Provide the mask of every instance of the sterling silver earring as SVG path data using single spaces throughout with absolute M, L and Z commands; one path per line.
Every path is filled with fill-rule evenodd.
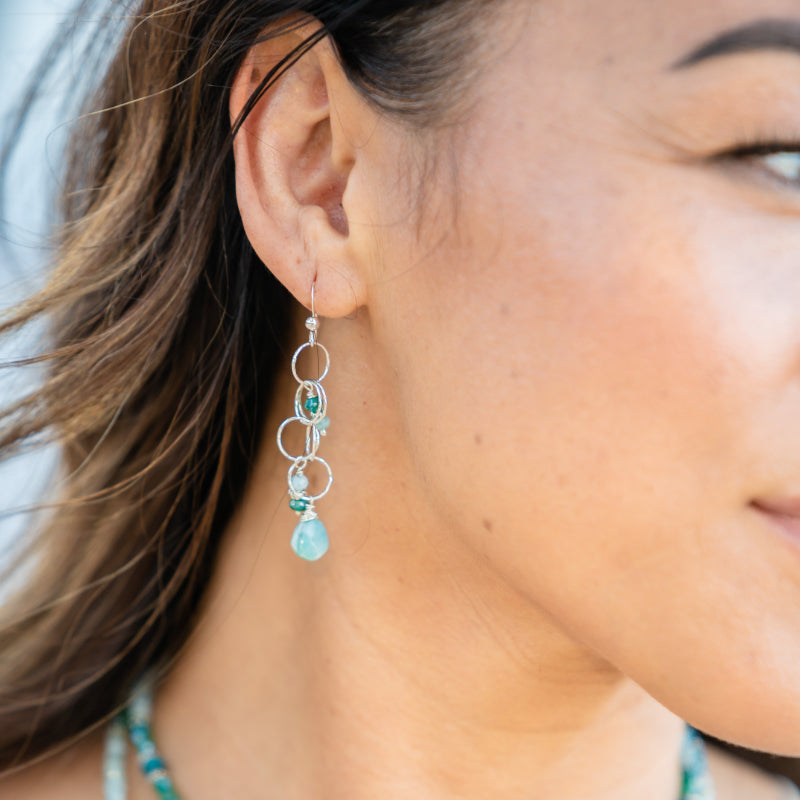
M 317 341 L 320 324 L 314 305 L 314 283 L 311 292 L 311 316 L 304 322 L 310 338 L 296 350 L 292 359 L 292 374 L 299 385 L 294 397 L 294 415 L 283 422 L 277 432 L 277 446 L 282 455 L 292 462 L 287 474 L 289 502 L 291 508 L 300 518 L 291 538 L 291 547 L 298 556 L 309 561 L 316 561 L 326 553 L 329 547 L 328 534 L 315 509 L 315 503 L 329 493 L 333 478 L 331 468 L 324 459 L 317 455 L 321 439 L 326 433 L 330 424 L 327 414 L 327 397 L 322 383 L 329 371 L 330 357 L 326 348 Z M 321 373 L 316 379 L 303 379 L 298 376 L 297 364 L 300 354 L 307 349 L 322 355 L 324 363 Z M 304 452 L 296 457 L 285 450 L 282 440 L 284 431 L 292 423 L 298 423 L 305 427 L 305 443 Z M 323 490 L 315 495 L 308 495 L 309 479 L 305 473 L 313 465 L 319 465 L 327 474 L 327 482 Z

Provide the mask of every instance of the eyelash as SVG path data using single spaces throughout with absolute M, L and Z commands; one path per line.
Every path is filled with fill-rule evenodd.
M 739 145 L 719 155 L 718 159 L 728 161 L 759 163 L 760 168 L 767 172 L 772 179 L 796 189 L 800 189 L 800 141 L 779 141 L 758 140 Z

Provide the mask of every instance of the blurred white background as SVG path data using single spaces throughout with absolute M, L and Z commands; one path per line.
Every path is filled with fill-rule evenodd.
M 40 282 L 47 253 L 44 245 L 51 201 L 46 192 L 53 187 L 52 175 L 58 171 L 60 144 L 65 120 L 59 114 L 69 87 L 63 89 L 48 87 L 32 118 L 13 160 L 0 229 L 0 308 L 6 308 L 31 291 Z M 0 0 L 0 135 L 5 138 L 27 82 L 45 48 L 57 31 L 71 20 L 70 9 L 75 3 L 71 0 Z M 11 459 L 0 465 L 0 561 L 10 544 L 18 540 L 27 520 L 26 515 L 9 513 L 35 501 L 50 477 L 54 460 L 52 451 L 41 451 Z M 30 370 L 0 370 L 0 404 L 4 405 L 34 381 Z M 0 360 L 29 355 L 37 348 L 37 331 L 33 330 L 0 343 Z M 10 587 L 0 585 L 0 600 Z

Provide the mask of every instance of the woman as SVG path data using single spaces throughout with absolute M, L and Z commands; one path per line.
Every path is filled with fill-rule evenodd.
M 800 755 L 800 103 L 800 13 L 786 0 L 648 3 L 631 0 L 443 0 L 439 2 L 148 2 L 96 39 L 100 80 L 68 148 L 63 227 L 53 280 L 7 327 L 44 315 L 53 321 L 48 383 L 8 418 L 7 450 L 43 431 L 64 445 L 58 501 L 31 557 L 34 572 L 7 612 L 0 645 L 0 798 L 319 798 L 756 799 L 798 796 L 786 782 L 709 748 L 710 772 L 686 724 L 750 749 Z M 124 726 L 143 756 L 143 770 L 121 755 Z M 152 720 L 147 718 L 144 675 L 153 687 Z

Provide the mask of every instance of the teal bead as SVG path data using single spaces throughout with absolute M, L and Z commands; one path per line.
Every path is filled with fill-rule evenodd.
M 304 406 L 306 410 L 310 412 L 312 415 L 317 413 L 320 408 L 320 401 L 318 397 L 314 396 L 308 398 L 305 402 Z
M 315 561 L 324 556 L 329 547 L 329 541 L 326 529 L 322 522 L 317 518 L 301 521 L 295 528 L 291 540 L 291 547 L 299 557 L 309 561 Z
M 328 429 L 330 425 L 330 419 L 326 416 L 319 420 L 316 424 L 315 422 L 314 426 L 319 431 L 324 434 Z
M 291 486 L 294 491 L 299 494 L 305 491 L 309 485 L 309 479 L 305 475 L 298 473 L 291 477 Z
M 297 512 L 301 512 L 305 511 L 308 507 L 308 502 L 303 499 L 291 499 L 289 504 L 291 509 Z
M 153 755 L 147 759 L 144 763 L 141 764 L 142 768 L 146 773 L 150 773 L 159 770 L 163 771 L 166 767 L 164 761 L 157 755 Z

